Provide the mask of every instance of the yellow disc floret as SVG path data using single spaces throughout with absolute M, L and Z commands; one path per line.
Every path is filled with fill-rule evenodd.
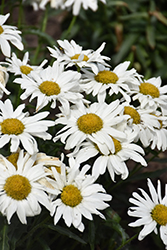
M 77 60 L 79 58 L 80 54 L 76 54 L 70 58 L 73 60 L 76 59 Z M 84 57 L 82 61 L 88 61 L 89 59 L 87 55 L 84 55 Z
M 23 74 L 28 75 L 33 69 L 30 67 L 25 65 L 22 65 L 21 67 L 20 65 L 20 69 Z
M 17 135 L 23 133 L 24 129 L 25 128 L 23 123 L 19 120 L 15 118 L 10 118 L 6 119 L 0 124 L 1 128 L 1 132 L 4 134 L 13 134 Z
M 21 175 L 17 174 L 18 175 L 14 175 L 7 178 L 4 187 L 4 189 L 7 195 L 16 200 L 22 200 L 26 198 L 31 191 L 31 186 L 29 180 L 25 177 Z
M 7 160 L 11 162 L 15 167 L 17 170 L 17 162 L 19 155 L 19 153 L 17 152 L 15 153 L 13 153 L 7 157 Z
M 140 122 L 140 116 L 136 109 L 133 108 L 129 106 L 125 106 L 124 109 L 124 114 L 126 115 L 130 115 L 133 120 L 134 125 L 135 124 L 139 124 Z
M 159 204 L 158 205 L 157 204 L 151 212 L 151 215 L 152 219 L 156 221 L 159 225 L 165 226 L 167 223 L 167 207 L 165 205 Z
M 1 35 L 4 31 L 5 30 L 1 27 L 3 26 L 0 26 L 0 33 Z
M 77 125 L 80 131 L 84 132 L 86 134 L 90 134 L 95 133 L 103 128 L 103 122 L 101 118 L 98 115 L 91 113 L 83 115 L 82 116 L 78 118 L 77 123 Z
M 145 83 L 141 83 L 139 87 L 140 91 L 140 93 L 144 94 L 145 95 L 149 95 L 153 97 L 154 98 L 158 98 L 160 95 L 159 89 L 154 85 L 150 83 L 144 82 Z
M 41 83 L 39 87 L 40 91 L 44 94 L 48 96 L 54 95 L 58 95 L 59 94 L 61 89 L 60 89 L 59 85 L 55 82 L 51 81 L 45 81 Z
M 122 146 L 120 142 L 121 141 L 119 141 L 116 139 L 112 137 L 113 143 L 114 141 L 115 150 L 114 154 L 118 153 L 122 148 Z
M 96 81 L 101 82 L 99 83 L 107 84 L 111 83 L 115 84 L 118 80 L 119 79 L 118 77 L 114 72 L 106 70 L 102 70 L 104 71 L 101 71 L 94 77 Z
M 80 190 L 75 186 L 71 184 L 69 185 L 64 187 L 62 192 L 61 195 L 61 199 L 64 204 L 71 207 L 74 207 L 81 203 L 82 199 L 82 196 Z

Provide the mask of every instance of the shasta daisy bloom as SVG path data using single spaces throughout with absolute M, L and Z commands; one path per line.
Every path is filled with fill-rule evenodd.
M 115 94 L 119 94 L 119 93 L 123 96 L 126 101 L 130 102 L 131 101 L 130 94 L 129 96 L 130 90 L 129 85 L 139 85 L 139 82 L 138 77 L 140 77 L 137 73 L 135 69 L 127 70 L 129 66 L 130 62 L 129 61 L 125 61 L 125 62 L 118 65 L 112 70 L 111 70 L 103 65 L 99 64 L 98 65 L 98 72 L 96 73 L 91 72 L 87 70 L 83 69 L 84 74 L 83 75 L 83 79 L 80 84 L 82 89 L 88 94 L 92 93 L 93 96 L 97 96 L 98 100 L 103 102 L 105 100 L 106 96 L 106 91 L 108 91 L 108 93 L 111 97 L 115 92 Z
M 156 116 L 160 125 L 160 127 L 159 128 L 155 128 L 152 132 L 151 149 L 153 149 L 157 148 L 159 150 L 165 151 L 167 148 L 167 116 L 163 116 L 161 112 L 157 111 L 154 115 Z
M 105 219 L 104 215 L 98 210 L 103 210 L 109 206 L 105 201 L 110 201 L 112 197 L 108 193 L 107 195 L 102 185 L 93 182 L 95 181 L 94 176 L 86 174 L 90 167 L 89 165 L 84 165 L 82 169 L 83 170 L 79 171 L 79 166 L 73 158 L 69 158 L 69 164 L 70 170 L 67 174 L 66 170 L 65 165 L 61 165 L 61 173 L 58 173 L 55 168 L 52 168 L 53 173 L 55 180 L 55 188 L 59 193 L 60 197 L 56 197 L 52 204 L 54 208 L 54 212 L 50 214 L 54 216 L 54 224 L 56 225 L 62 216 L 68 228 L 72 225 L 80 231 L 84 231 L 84 225 L 82 222 L 82 216 L 89 220 L 93 220 L 92 214 L 95 214 L 99 216 L 103 219 Z
M 111 178 L 114 182 L 115 180 L 115 174 L 120 175 L 123 180 L 127 178 L 129 173 L 126 163 L 126 161 L 130 159 L 134 161 L 139 163 L 144 166 L 147 166 L 145 159 L 141 156 L 145 154 L 143 149 L 139 146 L 133 143 L 134 137 L 136 136 L 135 133 L 130 133 L 132 134 L 128 134 L 127 138 L 123 140 L 118 140 L 113 137 L 112 138 L 112 139 L 114 143 L 115 149 L 114 153 L 110 152 L 107 154 L 103 154 L 99 149 L 97 145 L 88 140 L 88 141 L 82 143 L 79 150 L 74 155 L 77 161 L 77 162 L 81 163 L 86 161 L 93 157 L 95 157 L 95 159 L 92 168 L 92 174 L 96 177 L 103 174 L 108 170 Z
M 64 66 L 55 61 L 52 67 L 48 66 L 47 68 L 40 71 L 39 73 L 35 72 L 31 72 L 31 76 L 27 76 L 25 75 L 21 78 L 17 78 L 13 81 L 21 84 L 21 89 L 25 89 L 25 92 L 19 97 L 23 100 L 30 96 L 31 96 L 30 101 L 35 98 L 37 98 L 36 111 L 38 111 L 44 107 L 51 101 L 51 108 L 56 108 L 56 101 L 59 101 L 62 105 L 64 110 L 68 115 L 70 108 L 70 103 L 76 103 L 81 101 L 83 97 L 79 92 L 79 82 L 81 74 L 72 70 L 64 71 Z
M 113 136 L 117 139 L 126 137 L 125 133 L 114 128 L 118 124 L 124 121 L 128 117 L 123 115 L 119 115 L 123 108 L 120 104 L 119 99 L 109 104 L 103 103 L 94 103 L 87 107 L 82 104 L 77 106 L 76 105 L 72 107 L 69 116 L 63 116 L 63 114 L 58 114 L 59 118 L 56 119 L 55 124 L 61 124 L 65 125 L 57 134 L 53 139 L 54 141 L 61 140 L 65 145 L 65 149 L 71 149 L 75 147 L 80 145 L 84 140 L 88 139 L 98 145 L 100 149 L 104 154 L 108 154 L 109 151 L 114 152 L 114 145 L 113 140 L 109 139 Z
M 47 62 L 46 58 L 39 66 L 32 66 L 28 63 L 29 61 L 29 52 L 26 52 L 24 55 L 22 60 L 18 58 L 17 57 L 15 53 L 13 51 L 11 58 L 6 58 L 7 63 L 8 67 L 9 68 L 7 68 L 9 72 L 14 73 L 14 75 L 29 75 L 31 71 L 36 71 L 38 74 L 43 68 L 43 67 Z
M 131 118 L 127 121 L 127 125 L 129 125 L 125 127 L 125 130 L 136 131 L 137 136 L 136 137 L 134 140 L 136 143 L 139 139 L 144 147 L 148 147 L 150 144 L 154 135 L 155 128 L 160 128 L 160 124 L 157 117 L 153 115 L 152 115 L 154 111 L 153 109 L 142 109 L 139 107 L 135 107 L 126 103 L 124 103 L 124 109 L 123 114 L 131 116 L 129 117 Z
M 147 179 L 148 189 L 149 187 L 150 197 L 143 189 L 139 189 L 141 192 L 142 196 L 137 193 L 136 192 L 132 193 L 133 197 L 129 199 L 130 203 L 134 204 L 135 206 L 129 208 L 128 213 L 129 216 L 138 217 L 140 218 L 137 221 L 130 223 L 129 226 L 134 227 L 144 226 L 140 233 L 139 234 L 138 238 L 139 240 L 143 240 L 147 235 L 154 231 L 157 234 L 158 231 L 157 228 L 158 227 L 160 231 L 160 237 L 167 248 L 167 192 L 167 184 L 165 187 L 165 195 L 163 199 L 162 200 L 161 189 L 161 184 L 159 180 L 158 179 L 157 192 L 153 185 L 150 179 Z
M 46 176 L 44 169 L 42 164 L 34 164 L 36 159 L 36 155 L 31 156 L 27 153 L 24 153 L 22 149 L 18 154 L 17 166 L 15 166 L 9 161 L 1 155 L 2 160 L 0 164 L 0 211 L 3 215 L 7 217 L 8 224 L 10 224 L 12 216 L 16 213 L 21 223 L 26 224 L 27 222 L 26 217 L 31 217 L 40 214 L 42 210 L 40 204 L 47 208 L 51 213 L 52 207 L 47 194 L 46 195 L 45 189 L 42 185 L 38 183 L 38 180 Z
M 5 88 L 6 86 L 7 80 L 8 82 L 9 75 L 8 75 L 6 67 L 4 67 L 0 66 L 0 98 L 2 98 L 3 94 L 4 93 L 8 95 L 11 93 Z
M 55 123 L 53 121 L 45 120 L 41 120 L 47 117 L 49 113 L 50 112 L 42 112 L 38 114 L 31 116 L 30 117 L 28 112 L 24 113 L 22 112 L 25 107 L 25 104 L 22 104 L 17 107 L 15 111 L 13 109 L 12 103 L 8 98 L 4 103 L 0 100 L 0 111 L 1 109 L 0 118 L 0 148 L 4 148 L 2 147 L 11 141 L 10 150 L 12 152 L 16 152 L 19 146 L 20 142 L 25 149 L 29 154 L 33 154 L 38 151 L 37 143 L 33 136 L 41 138 L 44 140 L 48 140 L 52 139 L 50 134 L 46 132 L 48 128 L 49 127 L 54 125 Z
M 161 78 L 160 76 L 158 77 L 153 77 L 147 80 L 143 80 L 140 84 L 137 90 L 133 90 L 132 88 L 131 95 L 133 95 L 132 99 L 134 100 L 138 100 L 140 102 L 141 108 L 151 108 L 155 110 L 158 108 L 160 108 L 163 114 L 163 115 L 167 115 L 167 87 L 166 85 L 161 87 Z
M 10 57 L 11 53 L 11 48 L 9 42 L 9 41 L 20 50 L 23 50 L 24 47 L 22 41 L 20 34 L 21 34 L 21 31 L 17 30 L 17 27 L 9 25 L 6 25 L 4 24 L 9 17 L 10 15 L 9 13 L 5 15 L 0 15 L 0 47 L 2 51 L 2 52 L 5 56 Z
M 51 56 L 55 58 L 60 62 L 64 63 L 68 67 L 75 65 L 82 69 L 83 67 L 87 67 L 92 69 L 92 70 L 96 75 L 98 72 L 97 62 L 103 65 L 110 66 L 104 61 L 106 60 L 110 60 L 110 58 L 102 55 L 100 54 L 103 49 L 104 49 L 105 45 L 105 43 L 101 43 L 103 44 L 95 51 L 90 49 L 86 50 L 83 50 L 82 46 L 78 45 L 74 40 L 69 41 L 67 40 L 61 41 L 63 40 L 58 40 L 57 42 L 59 46 L 59 48 L 55 47 L 54 45 L 54 49 L 49 47 L 48 48 L 51 53 Z

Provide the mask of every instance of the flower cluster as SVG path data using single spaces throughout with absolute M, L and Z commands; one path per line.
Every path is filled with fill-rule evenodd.
M 112 183 L 116 182 L 119 177 L 123 180 L 129 177 L 128 159 L 147 167 L 147 162 L 144 157 L 147 148 L 164 151 L 167 149 L 167 86 L 163 86 L 160 76 L 147 79 L 138 73 L 135 68 L 129 69 L 130 65 L 129 61 L 122 62 L 113 69 L 110 64 L 110 58 L 102 54 L 105 44 L 104 42 L 97 50 L 90 49 L 86 50 L 73 40 L 57 40 L 58 46 L 48 47 L 52 64 L 45 59 L 40 65 L 31 65 L 27 51 L 21 60 L 11 49 L 8 40 L 19 49 L 23 50 L 20 34 L 16 27 L 2 25 L 10 15 L 0 16 L 0 44 L 2 52 L 7 58 L 0 68 L 0 126 L 0 148 L 8 147 L 9 155 L 0 154 L 0 212 L 6 217 L 9 224 L 12 220 L 12 216 L 16 213 L 21 223 L 27 224 L 27 217 L 39 215 L 44 207 L 48 210 L 56 226 L 62 216 L 65 223 L 68 227 L 73 226 L 82 232 L 85 228 L 82 217 L 93 221 L 93 214 L 105 219 L 100 210 L 106 209 L 112 202 L 112 195 L 107 193 L 102 184 L 98 182 L 98 178 L 108 172 Z M 167 245 L 166 227 L 167 223 L 167 193 L 162 200 L 159 180 L 157 192 L 148 178 L 148 186 L 151 194 L 151 198 L 140 188 L 143 198 L 135 192 L 130 200 L 136 207 L 129 208 L 128 215 L 141 218 L 128 226 L 145 226 L 138 236 L 140 241 L 153 230 L 157 234 L 157 224 L 160 225 L 160 236 L 164 244 Z M 77 15 L 82 4 L 84 9 L 90 8 L 96 11 L 97 7 L 97 1 L 70 1 L 36 1 L 43 7 L 49 2 L 53 8 L 64 8 L 73 6 L 73 14 Z M 45 141 L 50 141 L 57 149 L 61 143 L 60 149 L 64 154 L 50 156 L 50 152 L 40 152 L 40 143 L 45 145 Z M 12 84 L 20 90 L 15 97 L 8 90 L 9 76 L 13 79 Z

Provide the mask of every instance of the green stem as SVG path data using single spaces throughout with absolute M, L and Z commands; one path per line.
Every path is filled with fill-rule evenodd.
M 70 35 L 72 28 L 74 25 L 76 21 L 77 16 L 73 16 L 73 17 L 68 28 L 63 34 L 61 38 L 62 39 L 68 38 L 69 34 Z
M 1 3 L 0 7 L 1 5 L 1 14 L 3 15 L 5 4 L 5 0 L 2 0 Z
M 21 2 L 20 1 L 19 7 L 19 11 L 18 22 L 17 26 L 19 30 L 20 28 L 22 23 L 23 11 L 23 6 Z
M 133 236 L 133 237 L 129 239 L 125 242 L 120 245 L 116 250 L 120 250 L 122 248 L 127 244 L 133 240 L 138 236 L 138 232 L 137 234 Z
M 40 27 L 41 32 L 45 32 L 48 19 L 48 6 L 46 6 L 46 11 L 45 9 L 44 16 L 42 22 L 41 29 Z M 38 57 L 39 53 L 41 50 L 42 43 L 41 38 L 38 42 L 38 46 L 37 46 L 33 60 L 33 62 L 31 63 L 36 64 L 36 61 Z

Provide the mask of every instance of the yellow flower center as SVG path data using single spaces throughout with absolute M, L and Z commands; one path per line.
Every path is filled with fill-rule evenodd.
M 130 115 L 133 120 L 134 125 L 135 124 L 139 124 L 140 122 L 140 116 L 138 112 L 133 108 L 128 106 L 125 106 L 124 109 L 124 114 L 126 115 Z
M 48 96 L 54 95 L 58 95 L 59 94 L 61 89 L 60 89 L 59 85 L 55 82 L 51 81 L 45 81 L 41 83 L 39 87 L 40 91 L 44 94 Z
M 17 135 L 22 133 L 23 132 L 25 127 L 24 127 L 23 123 L 19 120 L 15 118 L 7 118 L 9 119 L 5 119 L 0 125 L 1 125 L 1 132 L 4 134 L 13 134 Z
M 80 54 L 76 54 L 70 58 L 73 60 L 76 59 L 77 60 L 79 58 Z M 82 61 L 88 61 L 89 60 L 88 56 L 84 55 L 84 57 Z
M 61 199 L 64 204 L 71 207 L 74 207 L 81 203 L 82 199 L 82 196 L 80 190 L 76 187 L 74 185 L 70 184 L 70 185 L 64 187 L 62 192 L 61 195 Z
M 104 84 L 108 84 L 111 83 L 115 84 L 118 80 L 119 79 L 117 75 L 113 72 L 106 70 L 102 70 L 104 71 L 101 71 L 94 77 L 96 81 L 100 82 Z
M 4 189 L 7 195 L 16 200 L 22 200 L 26 198 L 31 191 L 31 186 L 29 181 L 26 177 L 19 175 L 14 175 L 9 177 L 8 177 L 4 186 Z
M 159 204 L 158 205 L 157 204 L 151 212 L 152 219 L 156 221 L 159 225 L 165 226 L 167 223 L 167 207 L 165 205 Z
M 140 91 L 140 93 L 144 94 L 145 95 L 149 95 L 153 97 L 154 98 L 158 98 L 160 95 L 159 89 L 155 86 L 153 84 L 144 82 L 145 83 L 141 83 L 139 87 Z
M 51 166 L 49 166 L 48 169 L 53 170 L 51 169 L 52 167 L 56 168 L 57 172 L 61 174 L 61 167 L 53 165 Z
M 0 27 L 0 34 L 2 34 L 4 30 L 1 25 Z
M 82 115 L 82 116 L 78 118 L 77 123 L 77 125 L 80 131 L 84 132 L 86 134 L 90 134 L 95 133 L 103 128 L 103 122 L 101 118 L 95 114 L 91 113 L 84 115 Z
M 20 69 L 23 74 L 28 75 L 33 69 L 30 67 L 25 65 L 22 65 L 21 67 L 20 65 Z
M 116 154 L 122 149 L 122 145 L 121 145 L 120 141 L 119 141 L 116 139 L 112 137 L 113 143 L 114 141 L 115 150 L 114 154 Z
M 17 170 L 17 162 L 19 155 L 18 151 L 17 153 L 13 153 L 7 157 L 7 160 L 11 162 L 15 167 Z

